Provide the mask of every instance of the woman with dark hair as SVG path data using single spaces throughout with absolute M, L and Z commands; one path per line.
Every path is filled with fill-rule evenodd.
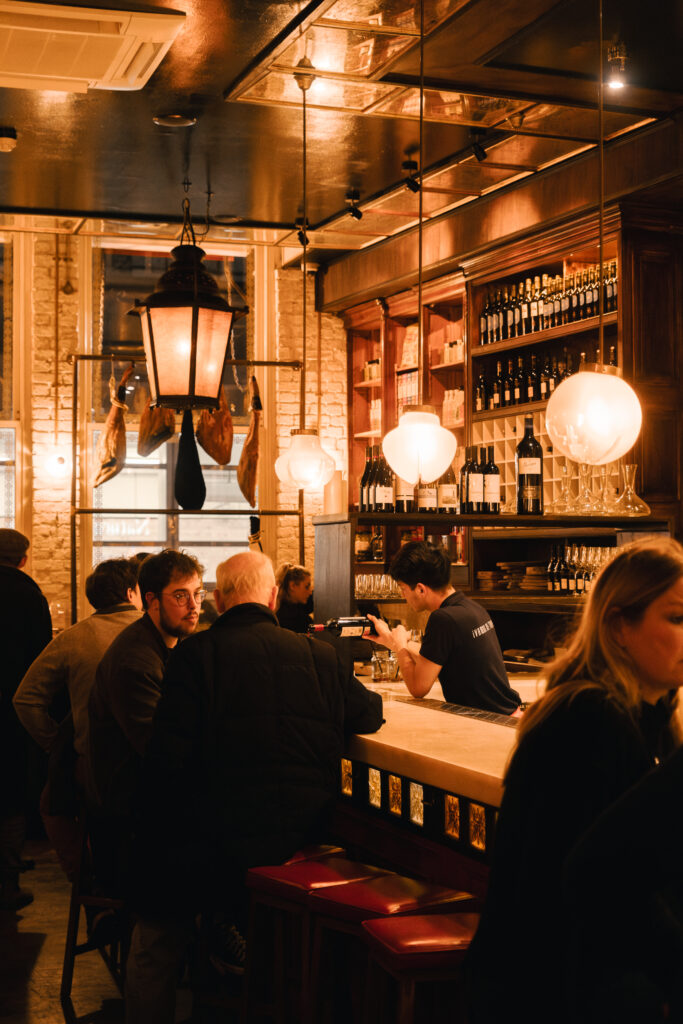
M 562 909 L 561 876 L 563 862 L 574 844 L 601 812 L 680 744 L 680 731 L 674 714 L 678 687 L 683 684 L 683 548 L 673 539 L 649 537 L 622 548 L 596 578 L 580 622 L 566 650 L 548 667 L 546 693 L 525 714 L 519 726 L 519 740 L 506 774 L 505 791 L 500 810 L 488 893 L 481 922 L 465 963 L 471 1024 L 520 1019 L 529 1024 L 567 1019 L 566 1002 L 563 993 L 569 919 Z
M 311 613 L 313 608 L 312 585 L 311 573 L 305 567 L 291 563 L 284 563 L 279 569 L 276 575 L 276 581 L 278 589 L 275 611 L 280 626 L 298 633 L 306 633 L 311 623 Z

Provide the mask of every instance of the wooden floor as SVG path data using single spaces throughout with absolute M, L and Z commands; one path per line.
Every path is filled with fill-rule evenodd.
M 0 910 L 0 1021 L 4 1024 L 59 1024 L 63 1019 L 59 998 L 59 994 L 70 889 L 53 852 L 46 843 L 28 843 L 23 856 L 35 859 L 37 868 L 22 875 L 21 885 L 34 893 L 34 902 L 15 914 Z M 123 1020 L 123 1002 L 98 953 L 94 952 L 78 956 L 74 975 L 73 997 L 74 1008 L 81 1024 L 121 1024 Z
M 36 868 L 22 875 L 20 884 L 34 893 L 34 902 L 16 914 L 0 910 L 0 1024 L 64 1024 L 59 997 L 70 889 L 53 852 L 45 841 L 26 844 L 24 857 L 36 859 Z M 98 952 L 90 952 L 76 957 L 72 994 L 73 1004 L 78 1024 L 124 1024 L 123 1002 Z M 235 1024 L 237 1014 L 222 1007 L 203 1007 L 201 1013 L 192 1014 L 192 1000 L 188 989 L 179 988 L 177 999 L 176 1022 L 200 1021 L 204 1024 Z M 84 924 L 81 920 L 80 940 L 84 939 Z

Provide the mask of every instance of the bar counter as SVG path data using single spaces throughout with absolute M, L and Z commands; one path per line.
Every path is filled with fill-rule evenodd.
M 341 782 L 335 822 L 336 838 L 357 856 L 442 884 L 456 885 L 481 896 L 485 893 L 496 818 L 502 794 L 505 769 L 515 745 L 519 719 L 448 704 L 438 697 L 412 698 L 402 684 L 376 684 L 362 680 L 383 695 L 385 722 L 376 734 L 351 736 L 341 766 Z M 537 681 L 529 679 L 522 684 L 510 680 L 525 701 L 534 699 Z M 431 691 L 441 696 L 440 687 Z

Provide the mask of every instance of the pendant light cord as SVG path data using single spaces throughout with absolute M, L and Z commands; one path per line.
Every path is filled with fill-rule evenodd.
M 605 187 L 604 176 L 604 146 L 603 79 L 603 0 L 598 0 L 599 18 L 599 63 L 598 96 L 599 159 L 599 244 L 598 305 L 599 321 L 598 328 L 600 361 L 604 364 L 604 327 L 603 323 L 604 309 L 604 285 L 603 281 L 604 267 L 604 191 Z
M 420 35 L 419 58 L 419 176 L 418 209 L 418 405 L 423 404 L 423 325 L 422 292 L 423 262 L 423 195 L 424 119 L 424 0 L 420 0 Z
M 306 278 L 307 272 L 307 172 L 306 162 L 307 152 L 307 116 L 306 89 L 302 89 L 302 138 L 303 142 L 302 153 L 303 210 L 302 237 L 303 252 L 302 257 L 303 285 L 303 314 L 302 337 L 302 355 L 300 413 L 300 428 L 305 430 L 306 361 L 307 351 L 307 282 Z

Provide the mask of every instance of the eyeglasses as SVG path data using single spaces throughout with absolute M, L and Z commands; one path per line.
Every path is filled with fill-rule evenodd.
M 167 596 L 174 600 L 177 605 L 181 607 L 192 602 L 200 606 L 206 595 L 206 590 L 198 590 L 193 593 L 183 590 L 178 590 L 173 592 L 164 594 L 163 596 Z

